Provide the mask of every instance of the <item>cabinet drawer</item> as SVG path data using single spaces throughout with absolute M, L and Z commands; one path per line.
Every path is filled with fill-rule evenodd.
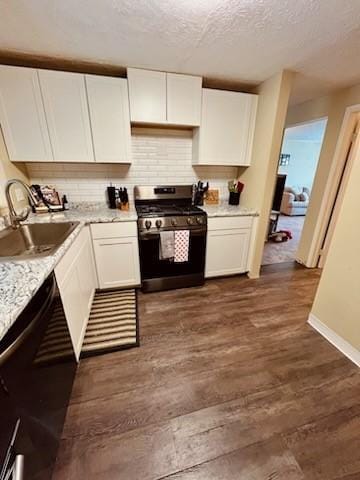
M 119 238 L 124 237 L 137 237 L 137 224 L 134 220 L 134 222 L 123 222 L 109 223 L 91 224 L 91 231 L 93 240 L 94 239 Z
M 208 218 L 208 231 L 221 230 L 238 229 L 247 228 L 251 228 L 253 221 L 253 217 L 249 216 L 240 216 L 236 217 L 222 217 Z

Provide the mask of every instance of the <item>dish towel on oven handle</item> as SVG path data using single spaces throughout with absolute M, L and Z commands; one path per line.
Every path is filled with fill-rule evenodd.
M 188 230 L 179 230 L 175 232 L 175 247 L 174 262 L 177 263 L 188 262 L 189 258 L 189 251 L 190 231 Z
M 159 259 L 162 260 L 173 259 L 175 254 L 175 242 L 174 231 L 161 231 L 160 234 L 159 255 Z

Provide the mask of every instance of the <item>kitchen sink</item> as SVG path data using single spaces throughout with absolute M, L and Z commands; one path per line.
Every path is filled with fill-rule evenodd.
M 12 260 L 31 259 L 51 255 L 55 253 L 60 246 L 79 224 L 79 222 L 64 222 L 60 223 L 48 223 L 24 224 L 15 229 L 10 227 L 0 231 L 0 260 Z

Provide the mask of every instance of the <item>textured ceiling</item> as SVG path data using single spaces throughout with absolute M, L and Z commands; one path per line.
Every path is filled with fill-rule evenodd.
M 262 81 L 285 67 L 298 72 L 292 101 L 296 103 L 360 81 L 360 0 L 0 0 L 0 50 L 58 57 L 66 59 L 105 63 L 117 66 L 133 66 L 202 75 L 214 79 L 255 84 Z

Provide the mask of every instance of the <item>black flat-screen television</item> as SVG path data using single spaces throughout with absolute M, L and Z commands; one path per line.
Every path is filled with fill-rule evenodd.
M 282 198 L 283 193 L 285 186 L 286 178 L 286 174 L 278 174 L 277 176 L 274 194 L 272 208 L 272 210 L 279 211 L 280 211 L 280 209 Z

